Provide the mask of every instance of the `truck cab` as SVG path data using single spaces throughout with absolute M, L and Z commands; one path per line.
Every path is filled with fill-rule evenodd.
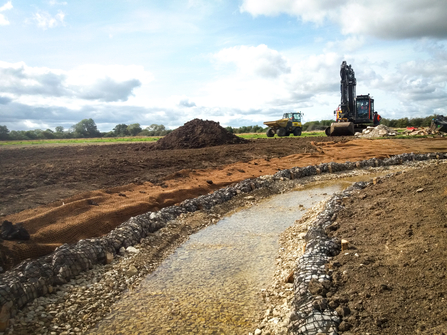
M 293 122 L 301 122 L 301 112 L 294 112 L 292 113 L 284 113 L 283 115 L 283 119 L 288 119 L 292 121 Z

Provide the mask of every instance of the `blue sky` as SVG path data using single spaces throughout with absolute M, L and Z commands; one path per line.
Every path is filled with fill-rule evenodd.
M 175 128 L 194 118 L 218 121 L 224 126 L 261 125 L 263 121 L 275 119 L 287 111 L 301 110 L 305 115 L 304 121 L 330 119 L 340 100 L 339 83 L 339 68 L 343 59 L 353 66 L 357 79 L 357 94 L 371 94 L 375 99 L 376 110 L 385 118 L 422 117 L 435 113 L 447 115 L 447 0 L 355 0 L 166 0 L 162 1 L 118 0 L 110 1 L 0 0 L 0 124 L 14 130 L 67 128 L 85 118 L 93 118 L 101 131 L 109 131 L 118 123 L 139 123 L 144 127 L 155 123 Z

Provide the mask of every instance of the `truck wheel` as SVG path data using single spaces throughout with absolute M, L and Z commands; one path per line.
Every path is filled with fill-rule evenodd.
M 268 128 L 267 133 L 266 131 L 266 136 L 269 137 L 274 137 L 275 133 L 275 132 L 272 128 Z
M 277 131 L 277 135 L 281 137 L 286 136 L 287 132 L 285 128 L 279 128 Z
M 293 132 L 293 135 L 296 136 L 301 136 L 302 131 L 301 128 L 295 128 Z

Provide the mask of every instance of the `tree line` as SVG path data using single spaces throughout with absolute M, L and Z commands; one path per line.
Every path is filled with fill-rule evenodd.
M 43 130 L 39 129 L 23 131 L 10 130 L 5 126 L 0 126 L 0 140 L 21 140 L 54 139 L 85 138 L 110 137 L 145 136 L 164 136 L 172 132 L 163 125 L 153 124 L 143 129 L 139 123 L 129 124 L 117 124 L 112 131 L 106 132 L 100 132 L 97 128 L 95 121 L 90 118 L 81 121 L 66 130 L 62 126 L 58 126 L 53 130 L 49 129 Z M 416 127 L 429 127 L 434 115 L 423 118 L 410 118 L 392 119 L 382 118 L 381 123 L 386 126 L 395 128 Z M 243 126 L 238 128 L 232 127 L 225 127 L 228 131 L 235 134 L 248 133 L 262 133 L 266 131 L 266 127 L 256 125 L 254 126 Z M 303 124 L 303 131 L 321 131 L 329 126 L 334 120 L 322 120 L 320 121 L 310 121 Z
M 57 126 L 54 130 L 50 129 L 43 130 L 39 129 L 23 131 L 10 130 L 5 126 L 0 126 L 0 140 L 25 140 L 48 139 L 59 139 L 82 138 L 115 137 L 138 136 L 164 136 L 170 133 L 172 130 L 166 129 L 164 125 L 153 124 L 150 126 L 143 129 L 138 122 L 130 125 L 122 124 L 117 124 L 112 131 L 106 132 L 100 132 L 94 120 L 90 118 L 91 119 L 84 119 L 66 130 L 61 126 Z

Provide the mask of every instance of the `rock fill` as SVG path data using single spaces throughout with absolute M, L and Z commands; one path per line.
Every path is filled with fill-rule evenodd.
M 384 125 L 379 125 L 375 127 L 368 127 L 362 131 L 362 133 L 356 132 L 355 136 L 363 138 L 373 138 L 389 136 L 396 136 L 397 132 L 394 130 Z
M 199 148 L 223 145 L 228 144 L 236 144 L 245 143 L 248 141 L 231 133 L 223 127 L 217 122 L 207 120 L 195 119 L 186 123 L 158 141 L 153 148 L 161 150 L 172 149 L 180 149 Z

